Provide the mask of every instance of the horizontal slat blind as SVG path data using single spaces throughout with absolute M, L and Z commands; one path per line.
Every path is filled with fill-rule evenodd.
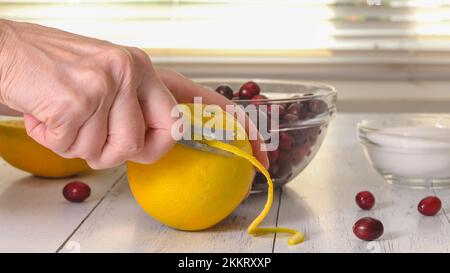
M 335 0 L 219 1 L 199 1 L 89 0 L 69 0 L 65 1 L 49 0 L 0 0 L 0 17 L 10 19 L 34 22 L 65 29 L 69 31 L 113 41 L 119 43 L 149 48 L 162 56 L 206 56 L 210 59 L 225 57 L 234 57 L 233 62 L 243 58 L 266 57 L 280 58 L 287 62 L 301 61 L 306 58 L 310 61 L 359 62 L 401 62 L 450 63 L 450 0 Z

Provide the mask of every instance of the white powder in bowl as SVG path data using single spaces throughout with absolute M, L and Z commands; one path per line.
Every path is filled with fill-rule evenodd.
M 374 132 L 368 132 L 365 139 L 374 144 L 364 144 L 366 155 L 374 167 L 384 174 L 388 174 L 398 178 L 415 179 L 423 179 L 428 180 L 450 178 L 450 128 L 445 128 L 412 126 L 414 127 L 396 127 L 380 129 Z

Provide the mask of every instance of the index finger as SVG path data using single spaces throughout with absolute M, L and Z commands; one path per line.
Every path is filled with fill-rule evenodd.
M 231 105 L 234 103 L 221 95 L 193 82 L 182 75 L 171 70 L 159 69 L 158 73 L 162 81 L 175 97 L 179 103 L 184 103 L 193 102 L 193 97 L 197 96 L 202 98 L 203 102 L 207 104 L 214 104 L 219 106 L 225 110 L 227 105 Z M 250 141 L 253 151 L 254 156 L 258 159 L 265 168 L 269 168 L 269 161 L 266 152 L 261 150 L 260 148 L 263 143 L 262 137 L 258 135 L 258 139 Z M 244 125 L 247 132 L 250 130 L 258 130 L 251 120 L 245 114 L 245 120 L 239 120 L 240 123 Z

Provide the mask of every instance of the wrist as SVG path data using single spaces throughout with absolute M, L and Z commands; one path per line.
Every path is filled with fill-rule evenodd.
M 9 55 L 7 51 L 9 37 L 10 35 L 12 26 L 11 25 L 11 21 L 0 19 L 0 103 L 4 103 L 3 98 L 3 94 L 4 90 L 3 89 L 5 78 L 5 74 L 8 69 L 7 69 L 10 58 L 7 56 Z
M 6 24 L 4 20 L 2 19 L 0 19 L 0 56 L 2 56 L 2 54 L 4 46 L 6 39 Z
M 4 49 L 6 41 L 6 24 L 4 20 L 2 19 L 0 19 L 0 102 L 1 104 L 3 100 L 2 99 L 1 93 L 2 89 L 2 79 L 4 78 L 3 73 L 3 71 L 2 66 L 3 68 L 2 62 L 4 53 Z

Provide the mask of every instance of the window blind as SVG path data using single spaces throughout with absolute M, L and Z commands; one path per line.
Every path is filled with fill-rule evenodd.
M 248 1 L 227 0 L 186 1 L 103 0 L 68 0 L 64 1 L 50 0 L 0 0 L 0 17 L 4 18 L 38 23 L 63 29 L 81 34 L 109 40 L 118 43 L 137 46 L 151 50 L 156 56 L 178 58 L 198 58 L 203 57 L 210 61 L 244 61 L 250 58 L 256 62 L 278 61 L 283 62 L 299 62 L 307 60 L 311 62 L 358 63 L 450 63 L 450 0 L 306 0 Z

